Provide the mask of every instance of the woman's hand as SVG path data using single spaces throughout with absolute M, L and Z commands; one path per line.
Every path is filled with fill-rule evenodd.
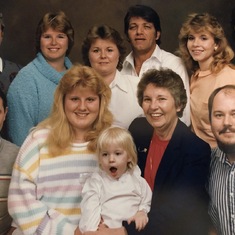
M 144 211 L 138 211 L 135 215 L 128 219 L 128 224 L 132 223 L 130 222 L 135 222 L 136 228 L 139 231 L 143 229 L 144 229 L 144 228 L 148 222 L 148 217 L 146 212 Z
M 74 235 L 83 235 L 78 227 L 77 228 L 74 233 Z
M 128 235 L 124 227 L 120 227 L 122 228 L 113 229 L 107 228 L 103 228 L 97 231 L 91 232 L 86 232 L 82 235 L 112 235 L 110 234 L 115 235 Z M 80 235 L 81 233 L 80 234 L 76 234 L 76 235 Z

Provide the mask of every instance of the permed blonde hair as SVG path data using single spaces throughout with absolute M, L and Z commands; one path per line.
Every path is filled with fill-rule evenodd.
M 97 143 L 97 153 L 99 160 L 102 153 L 102 150 L 108 146 L 112 145 L 113 144 L 118 145 L 124 149 L 127 153 L 131 160 L 127 165 L 128 169 L 132 169 L 133 167 L 137 165 L 137 153 L 135 144 L 131 135 L 127 130 L 120 127 L 111 127 L 106 129 L 102 132 L 98 138 Z
M 67 118 L 65 114 L 64 107 L 64 101 L 66 94 L 70 92 L 75 86 L 80 86 L 91 89 L 99 96 L 100 101 L 100 105 L 99 114 L 97 118 L 94 122 L 90 130 L 87 134 L 85 138 L 86 141 L 89 141 L 88 150 L 95 151 L 96 147 L 96 143 L 97 137 L 101 131 L 111 126 L 113 119 L 112 115 L 108 108 L 111 96 L 111 91 L 108 85 L 107 86 L 102 77 L 93 69 L 86 66 L 82 66 L 77 64 L 70 68 L 62 78 L 55 92 L 53 105 L 51 113 L 49 117 L 40 123 L 38 125 L 35 130 L 46 128 L 50 128 L 50 132 L 47 139 L 45 144 L 48 146 L 49 153 L 53 156 L 57 156 L 58 154 L 65 153 L 69 150 L 70 145 L 73 141 L 75 137 L 74 134 L 73 129 Z
M 183 24 L 180 30 L 179 37 L 179 48 L 177 52 L 184 62 L 189 72 L 193 73 L 199 69 L 199 65 L 197 61 L 194 61 L 189 52 L 187 46 L 188 39 L 189 35 L 193 33 L 208 32 L 213 36 L 215 42 L 218 46 L 217 50 L 215 50 L 213 56 L 213 60 L 210 66 L 213 73 L 218 73 L 226 65 L 230 64 L 230 62 L 234 56 L 233 51 L 229 45 L 224 33 L 224 31 L 221 25 L 214 16 L 207 13 L 198 14 L 194 13 L 188 16 L 187 20 Z

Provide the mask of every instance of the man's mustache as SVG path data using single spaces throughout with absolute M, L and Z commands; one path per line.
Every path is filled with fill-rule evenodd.
M 230 126 L 225 126 L 219 133 L 219 135 L 227 132 L 228 131 L 234 133 L 235 133 L 235 129 Z

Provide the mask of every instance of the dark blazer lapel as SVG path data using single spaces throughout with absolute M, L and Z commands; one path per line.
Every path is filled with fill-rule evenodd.
M 132 135 L 133 138 L 135 143 L 138 155 L 138 164 L 141 170 L 142 176 L 143 176 L 146 163 L 147 156 L 149 149 L 149 148 L 153 133 L 153 128 L 147 121 L 145 117 L 139 117 L 134 120 L 129 127 L 129 130 Z
M 178 169 L 182 166 L 181 161 L 179 149 L 180 145 L 181 145 L 182 125 L 181 121 L 179 120 L 176 126 L 175 130 L 169 143 L 166 149 L 158 169 L 157 174 L 155 178 L 155 187 L 157 191 L 162 185 L 168 185 L 163 183 L 166 181 L 167 180 L 169 184 L 169 180 L 175 175 L 173 174 L 177 174 Z

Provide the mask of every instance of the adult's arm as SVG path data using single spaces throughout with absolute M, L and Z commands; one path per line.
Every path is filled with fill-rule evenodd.
M 101 230 L 88 232 L 82 233 L 81 232 L 79 229 L 80 228 L 77 228 L 74 234 L 75 235 L 128 235 L 126 229 L 123 227 L 119 228 L 113 229 L 108 228 L 104 228 Z
M 39 149 L 42 145 L 43 141 L 40 141 L 44 133 L 40 133 L 40 135 L 38 136 L 30 134 L 22 146 L 17 157 L 14 167 L 9 190 L 8 205 L 9 212 L 12 217 L 14 222 L 18 225 L 25 235 L 38 234 L 44 235 L 53 234 L 73 234 L 77 226 L 70 223 L 65 215 L 61 213 L 58 210 L 52 209 L 47 205 L 43 203 L 43 202 L 37 193 L 37 188 L 39 171 L 38 171 L 40 162 L 39 153 Z
M 33 82 L 28 82 L 28 78 L 24 72 L 20 72 L 16 77 L 10 86 L 7 95 L 8 107 L 7 122 L 8 126 L 9 136 L 12 142 L 19 146 L 21 146 L 23 142 L 29 133 L 30 129 L 36 125 L 35 121 L 38 114 L 38 93 L 35 86 Z M 24 77 L 25 75 L 25 79 L 23 79 Z

